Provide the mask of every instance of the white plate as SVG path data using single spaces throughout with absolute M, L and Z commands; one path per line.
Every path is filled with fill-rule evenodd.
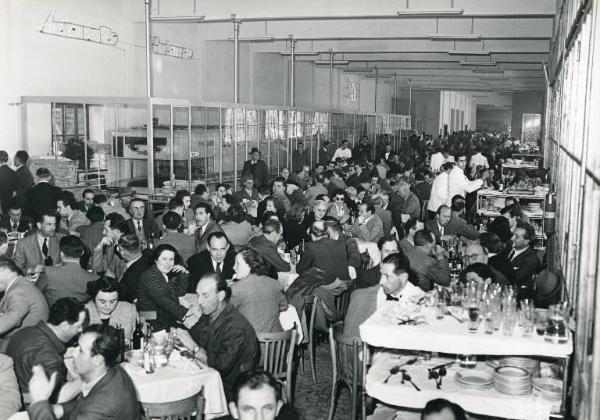
M 554 400 L 561 400 L 562 398 L 563 385 L 561 380 L 550 378 L 536 378 L 532 380 L 532 384 L 533 388 L 537 391 L 539 395 L 547 399 Z
M 486 387 L 492 385 L 494 382 L 493 374 L 489 371 L 485 370 L 459 370 L 455 375 L 456 381 L 464 385 L 476 387 Z

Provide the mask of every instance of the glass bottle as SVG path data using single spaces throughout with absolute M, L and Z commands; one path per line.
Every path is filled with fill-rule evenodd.
M 135 350 L 140 350 L 144 349 L 144 341 L 145 337 L 139 319 L 136 323 L 136 327 L 133 333 L 132 342 L 132 349 Z

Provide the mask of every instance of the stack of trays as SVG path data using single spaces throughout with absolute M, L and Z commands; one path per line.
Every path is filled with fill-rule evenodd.
M 540 213 L 542 212 L 541 207 L 541 203 L 537 202 L 538 203 L 532 203 L 529 203 L 526 207 L 527 210 L 532 213 Z
M 522 395 L 530 393 L 532 383 L 531 374 L 524 368 L 513 366 L 500 366 L 495 369 L 493 376 L 495 389 L 500 392 L 513 395 Z
M 464 369 L 466 370 L 461 370 L 456 373 L 455 378 L 456 382 L 464 386 L 472 388 L 476 388 L 481 389 L 490 387 L 494 382 L 494 377 L 493 373 L 489 370 L 478 370 Z
M 499 360 L 498 366 L 513 366 L 522 368 L 528 371 L 532 376 L 536 376 L 539 372 L 540 366 L 539 360 L 527 357 L 506 357 Z
M 533 389 L 533 394 L 537 396 L 553 402 L 553 412 L 558 412 L 561 406 L 562 398 L 563 385 L 561 380 L 552 378 L 535 378 L 532 383 Z

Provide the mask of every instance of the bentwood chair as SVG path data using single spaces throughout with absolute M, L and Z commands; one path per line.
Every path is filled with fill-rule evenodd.
M 329 328 L 330 348 L 333 370 L 333 376 L 329 414 L 328 419 L 332 420 L 334 415 L 341 384 L 346 385 L 350 390 L 352 398 L 351 419 L 356 420 L 359 407 L 365 407 L 365 396 L 363 388 L 363 363 L 360 359 L 360 353 L 363 347 L 362 341 L 357 337 L 353 337 L 343 334 L 343 323 L 339 322 Z
M 258 367 L 270 373 L 277 379 L 285 385 L 287 401 L 290 405 L 293 401 L 293 366 L 296 344 L 297 334 L 295 330 L 287 330 L 289 331 L 270 333 L 257 333 L 257 337 L 260 345 L 261 354 Z
M 204 395 L 204 387 L 202 387 L 198 393 L 185 399 L 177 401 L 164 403 L 142 403 L 142 407 L 144 412 L 144 418 L 147 420 L 190 420 L 194 419 L 199 420 L 203 419 L 204 415 L 205 400 Z
M 340 320 L 344 320 L 346 315 L 350 300 L 350 295 L 351 297 L 352 290 L 348 289 L 343 292 L 335 297 L 335 303 L 336 309 L 340 316 Z

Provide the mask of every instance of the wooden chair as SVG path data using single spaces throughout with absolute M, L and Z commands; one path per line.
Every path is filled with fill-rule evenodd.
M 421 212 L 421 220 L 423 221 L 427 221 L 428 219 L 428 204 L 429 200 L 423 200 Z
M 257 333 L 257 337 L 260 345 L 261 355 L 258 365 L 258 367 L 270 373 L 276 378 L 284 383 L 286 388 L 286 392 L 287 402 L 292 403 L 293 399 L 293 366 L 297 335 L 295 330 L 271 333 Z
M 191 420 L 194 418 L 198 420 L 203 419 L 204 415 L 205 400 L 204 395 L 204 387 L 202 387 L 198 393 L 188 398 L 177 401 L 165 403 L 142 403 L 142 407 L 144 412 L 144 418 L 147 420 Z
M 339 295 L 335 297 L 335 303 L 336 309 L 340 315 L 341 319 L 344 320 L 346 315 L 350 300 L 350 298 L 352 290 L 348 289 Z
M 350 390 L 352 397 L 352 414 L 351 419 L 356 420 L 359 406 L 365 407 L 365 397 L 363 387 L 363 362 L 358 358 L 363 347 L 363 344 L 360 338 L 348 336 L 343 334 L 343 323 L 340 322 L 329 328 L 329 333 L 332 363 L 333 369 L 333 377 L 331 393 L 331 399 L 328 419 L 332 420 L 334 415 L 338 396 L 340 383 L 346 385 Z
M 317 296 L 314 296 L 311 303 L 307 305 L 305 312 L 309 312 L 308 323 L 307 327 L 308 331 L 308 341 L 307 345 L 308 349 L 309 360 L 312 377 L 315 384 L 317 383 L 316 370 L 315 346 L 314 337 L 314 327 L 317 305 L 321 304 Z

